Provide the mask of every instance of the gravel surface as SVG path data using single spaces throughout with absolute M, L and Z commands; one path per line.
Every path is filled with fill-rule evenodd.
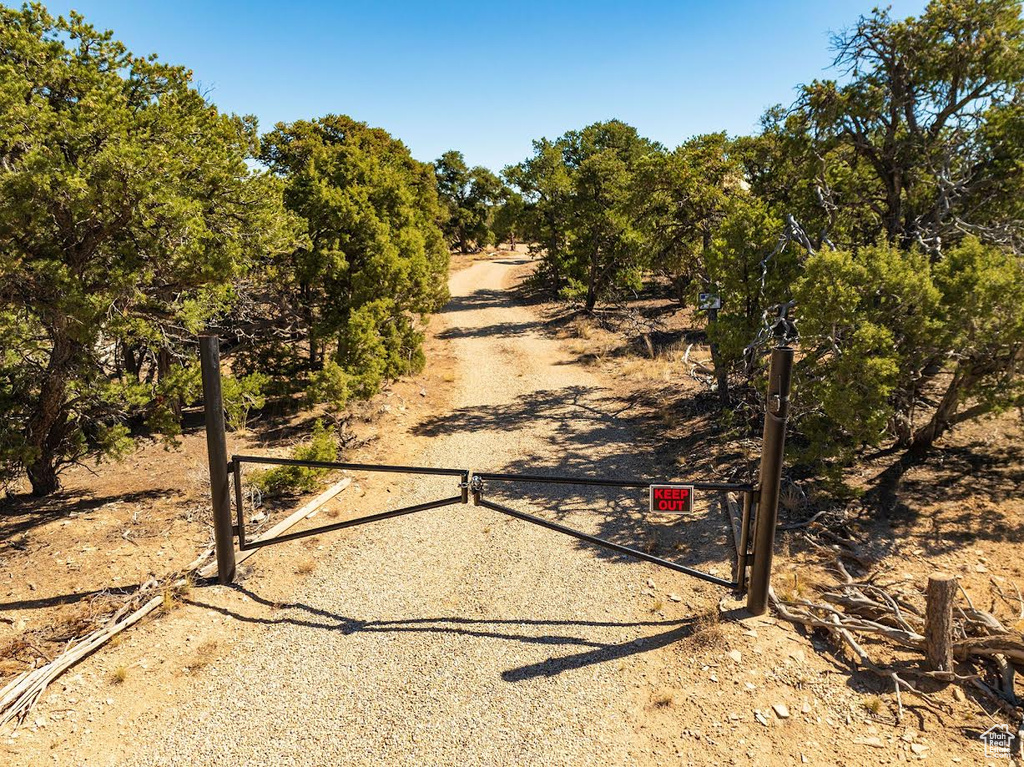
M 649 610 L 651 579 L 660 593 L 673 592 L 696 609 L 718 598 L 720 590 L 655 567 L 611 556 L 555 533 L 477 507 L 457 505 L 371 525 L 331 537 L 315 572 L 265 625 L 252 625 L 229 657 L 206 669 L 194 684 L 201 689 L 167 721 L 149 722 L 147 738 L 122 765 L 512 764 L 632 764 L 648 761 L 636 744 L 651 690 L 645 678 L 656 649 L 678 639 L 681 622 L 661 619 Z M 459 361 L 451 412 L 418 425 L 413 431 L 433 437 L 417 463 L 482 470 L 526 470 L 613 476 L 652 474 L 651 456 L 619 412 L 626 408 L 585 368 L 572 363 L 557 342 L 541 334 L 534 312 L 514 303 L 504 289 L 521 258 L 478 263 L 451 276 L 452 301 L 443 316 L 442 337 L 449 338 Z M 619 500 L 533 486 L 530 497 L 502 494 L 521 509 L 552 510 L 566 523 L 636 544 L 636 515 Z M 392 507 L 458 493 L 454 479 L 401 480 L 386 501 Z

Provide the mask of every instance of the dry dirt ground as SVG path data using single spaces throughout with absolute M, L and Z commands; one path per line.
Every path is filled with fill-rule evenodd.
M 955 712 L 940 720 L 911 701 L 897 724 L 888 691 L 836 658 L 824 641 L 769 618 L 746 618 L 730 594 L 712 585 L 607 553 L 481 508 L 457 505 L 265 549 L 245 563 L 235 586 L 196 585 L 162 612 L 58 679 L 20 729 L 0 733 L 0 761 L 5 764 L 774 764 L 985 763 L 977 737 L 988 721 L 976 701 L 944 693 Z M 367 404 L 350 425 L 360 435 L 345 459 L 568 475 L 718 478 L 703 414 L 662 406 L 678 379 L 675 362 L 634 362 L 593 351 L 602 338 L 552 321 L 550 307 L 527 304 L 514 289 L 530 270 L 529 257 L 503 252 L 492 258 L 457 259 L 451 280 L 452 302 L 431 324 L 427 371 Z M 68 493 L 45 509 L 9 502 L 3 521 L 2 639 L 29 638 L 0 674 L 53 653 L 57 635 L 105 604 L 105 593 L 179 568 L 208 542 L 202 432 L 192 431 L 177 454 L 149 445 L 124 464 L 71 474 Z M 959 573 L 978 599 L 987 594 L 991 574 L 1019 580 L 1018 547 L 1024 512 L 1011 486 L 1020 479 L 1019 429 L 1006 419 L 985 429 L 1005 456 L 975 446 L 975 454 L 996 457 L 970 471 L 985 487 L 972 494 L 957 473 L 970 463 L 971 435 L 943 479 L 953 498 L 924 494 L 935 508 L 914 508 L 904 491 L 926 483 L 938 468 L 913 469 L 894 485 L 882 544 L 895 572 L 915 580 L 939 566 Z M 700 498 L 692 518 L 650 518 L 640 497 L 545 485 L 486 486 L 486 497 L 727 577 L 730 559 L 726 524 L 715 498 Z M 352 485 L 308 524 L 387 509 L 456 494 L 453 480 L 358 473 Z M 312 420 L 301 413 L 277 426 L 230 435 L 229 449 L 282 454 Z M 777 572 L 780 585 L 826 577 L 784 538 Z M 685 447 L 697 460 L 679 462 Z

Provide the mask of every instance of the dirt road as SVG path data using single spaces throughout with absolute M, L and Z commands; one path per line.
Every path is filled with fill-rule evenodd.
M 879 700 L 880 682 L 868 673 L 850 674 L 819 637 L 802 635 L 769 616 L 744 619 L 731 602 L 720 622 L 719 600 L 730 595 L 713 585 L 605 552 L 552 532 L 472 505 L 456 505 L 264 549 L 245 563 L 232 587 L 205 586 L 173 599 L 169 610 L 83 661 L 51 687 L 19 731 L 0 733 L 0 765 L 562 765 L 875 764 L 914 761 L 957 762 L 977 738 L 936 726 L 917 711 L 900 721 Z M 656 437 L 669 412 L 650 390 L 618 379 L 614 361 L 586 366 L 543 325 L 539 310 L 519 303 L 509 289 L 526 270 L 524 257 L 505 255 L 452 273 L 452 302 L 431 324 L 431 368 L 366 405 L 365 427 L 382 437 L 346 454 L 351 460 L 600 477 L 673 477 L 681 444 Z M 727 532 L 714 499 L 698 497 L 693 516 L 652 519 L 641 497 L 546 485 L 504 487 L 488 481 L 484 497 L 724 576 L 728 575 Z M 351 487 L 309 524 L 456 495 L 454 479 L 354 473 Z M 782 545 L 774 577 L 777 587 L 799 591 L 804 580 Z M 285 450 L 234 434 L 231 448 Z M 682 444 L 706 452 L 706 435 Z M 116 483 L 124 468 L 109 467 L 106 482 Z M 112 567 L 131 561 L 105 550 Z M 68 546 L 43 542 L 57 558 Z M 201 453 L 202 434 L 194 434 L 193 455 Z
M 199 686 L 171 721 L 150 722 L 150 742 L 135 745 L 120 757 L 130 764 L 624 764 L 648 762 L 636 736 L 652 700 L 647 652 L 671 643 L 689 631 L 690 618 L 668 620 L 651 611 L 650 578 L 658 593 L 673 592 L 696 612 L 719 597 L 719 590 L 655 567 L 605 555 L 570 539 L 476 507 L 459 505 L 400 518 L 337 537 L 316 572 L 267 625 L 252 626 L 229 658 L 206 670 Z M 571 364 L 556 342 L 540 334 L 537 317 L 504 290 L 519 259 L 478 263 L 451 276 L 452 301 L 443 314 L 442 337 L 450 340 L 458 361 L 451 410 L 415 426 L 413 432 L 433 437 L 418 463 L 483 470 L 522 469 L 592 474 L 650 474 L 653 467 L 617 402 L 585 368 Z M 570 524 L 632 543 L 638 518 L 620 500 L 547 493 L 527 500 L 503 496 L 523 508 L 553 507 Z M 451 479 L 399 483 L 386 499 L 390 507 L 456 494 Z M 241 584 L 257 600 L 257 586 Z

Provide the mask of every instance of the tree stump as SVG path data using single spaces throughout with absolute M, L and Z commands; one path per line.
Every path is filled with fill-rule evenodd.
M 948 574 L 937 574 L 929 577 L 926 594 L 926 626 L 925 630 L 927 659 L 931 670 L 949 672 L 953 670 L 952 644 L 953 640 L 953 603 L 957 589 L 956 577 Z

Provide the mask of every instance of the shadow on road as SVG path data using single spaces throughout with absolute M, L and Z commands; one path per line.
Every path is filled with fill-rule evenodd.
M 214 611 L 241 622 L 266 625 L 288 625 L 339 632 L 348 635 L 362 632 L 450 634 L 503 641 L 587 649 L 581 652 L 550 658 L 540 662 L 506 670 L 501 675 L 506 682 L 517 682 L 540 676 L 552 676 L 566 671 L 615 660 L 657 649 L 693 635 L 700 618 L 692 617 L 676 620 L 623 622 L 575 620 L 541 620 L 530 618 L 471 618 L 447 616 L 386 620 L 360 620 L 298 602 L 277 603 L 269 600 L 239 584 L 229 587 L 263 606 L 273 609 L 278 615 L 268 617 L 243 615 L 231 609 L 190 598 L 183 600 L 196 607 Z M 657 632 L 633 640 L 621 642 L 600 642 L 586 636 L 586 628 L 629 628 L 634 627 L 650 628 Z M 508 629 L 516 626 L 561 627 L 580 630 L 574 633 L 548 633 L 532 634 Z
M 713 467 L 701 460 L 682 467 L 673 458 L 681 453 L 712 453 L 705 446 L 717 437 L 712 419 L 690 418 L 686 441 L 666 442 L 662 435 L 663 405 L 637 396 L 627 401 L 598 386 L 572 386 L 528 392 L 507 404 L 468 406 L 422 420 L 411 431 L 418 436 L 438 437 L 459 433 L 536 431 L 529 441 L 536 446 L 528 454 L 501 465 L 484 464 L 470 467 L 475 471 L 652 482 L 697 480 L 728 481 L 736 478 L 712 473 Z M 485 495 L 489 500 L 583 528 L 587 533 L 691 566 L 714 565 L 724 568 L 732 562 L 731 538 L 720 493 L 699 493 L 692 513 L 684 516 L 651 515 L 647 507 L 646 489 L 627 490 L 563 484 L 486 482 Z M 582 549 L 613 561 L 632 561 L 620 555 L 579 542 Z

